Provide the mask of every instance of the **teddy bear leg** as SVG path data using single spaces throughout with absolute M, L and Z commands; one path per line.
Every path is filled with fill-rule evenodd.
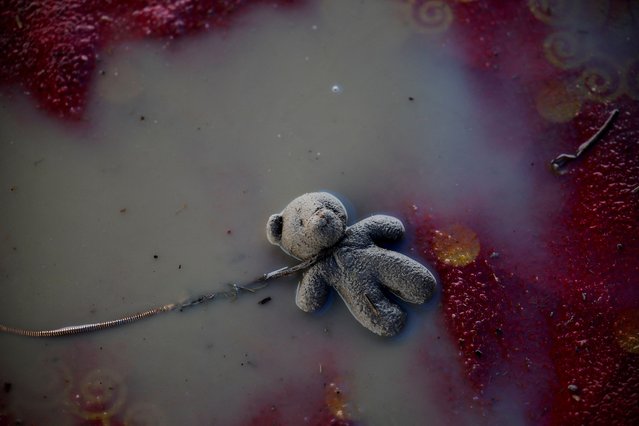
M 436 285 L 436 281 L 432 273 L 425 267 L 416 261 L 402 254 L 376 247 L 370 250 L 377 275 L 382 284 L 403 300 L 411 303 L 420 304 L 426 302 L 432 298 Z
M 326 301 L 329 291 L 329 286 L 317 267 L 312 267 L 304 273 L 302 279 L 298 285 L 296 293 L 296 303 L 299 308 L 306 312 L 313 312 L 322 307 Z
M 371 283 L 365 287 L 361 291 L 357 291 L 339 286 L 338 293 L 344 301 L 349 310 L 358 322 L 371 331 L 381 336 L 389 337 L 395 335 L 400 332 L 404 325 L 406 320 L 406 314 L 395 304 L 389 301 L 384 294 L 380 291 L 378 283 Z

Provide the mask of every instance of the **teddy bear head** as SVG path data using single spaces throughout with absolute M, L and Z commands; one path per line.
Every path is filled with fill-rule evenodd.
M 346 230 L 347 214 L 344 205 L 334 196 L 325 192 L 303 194 L 290 202 L 280 214 L 271 215 L 267 224 L 267 238 L 272 244 L 280 246 L 287 253 L 301 260 L 307 260 L 321 251 L 334 245 L 342 238 Z

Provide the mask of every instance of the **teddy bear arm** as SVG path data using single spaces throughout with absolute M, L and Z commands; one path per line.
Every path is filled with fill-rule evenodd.
M 326 301 L 330 289 L 321 269 L 316 265 L 304 273 L 302 279 L 298 285 L 296 295 L 296 303 L 299 308 L 306 312 L 314 312 L 323 306 Z
M 361 231 L 367 234 L 373 241 L 384 240 L 397 240 L 402 238 L 405 230 L 401 221 L 395 217 L 384 215 L 374 215 L 363 220 L 354 225 L 353 226 L 355 232 Z
M 423 303 L 431 299 L 434 293 L 436 285 L 436 281 L 432 273 L 427 268 L 416 261 L 402 254 L 392 251 L 377 247 L 367 250 L 372 267 L 381 283 L 399 297 L 407 302 L 419 304 Z

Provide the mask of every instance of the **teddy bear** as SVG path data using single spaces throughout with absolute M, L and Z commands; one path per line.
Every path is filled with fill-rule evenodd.
M 331 287 L 335 289 L 357 321 L 371 331 L 381 336 L 393 336 L 401 331 L 406 321 L 406 313 L 386 296 L 382 287 L 406 302 L 420 304 L 432 299 L 436 286 L 436 281 L 429 269 L 405 255 L 380 247 L 376 243 L 399 240 L 404 234 L 404 226 L 399 219 L 385 215 L 374 215 L 347 227 L 347 211 L 339 199 L 326 192 L 315 192 L 301 195 L 288 204 L 281 213 L 271 215 L 267 223 L 267 237 L 269 242 L 282 248 L 287 254 L 304 261 L 317 257 L 317 261 L 304 271 L 296 292 L 296 305 L 305 312 L 314 312 L 323 306 L 327 299 Z

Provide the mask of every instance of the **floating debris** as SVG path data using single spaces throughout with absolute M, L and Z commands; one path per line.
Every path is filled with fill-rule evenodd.
M 609 129 L 620 110 L 615 109 L 610 114 L 608 118 L 605 122 L 593 136 L 579 146 L 575 154 L 561 154 L 550 162 L 552 168 L 555 173 L 561 174 L 565 173 L 562 170 L 566 164 L 580 157 L 589 148 L 602 138 L 605 132 Z
M 182 206 L 175 211 L 175 215 L 181 214 L 180 213 L 188 208 L 188 204 L 187 203 L 183 203 Z

